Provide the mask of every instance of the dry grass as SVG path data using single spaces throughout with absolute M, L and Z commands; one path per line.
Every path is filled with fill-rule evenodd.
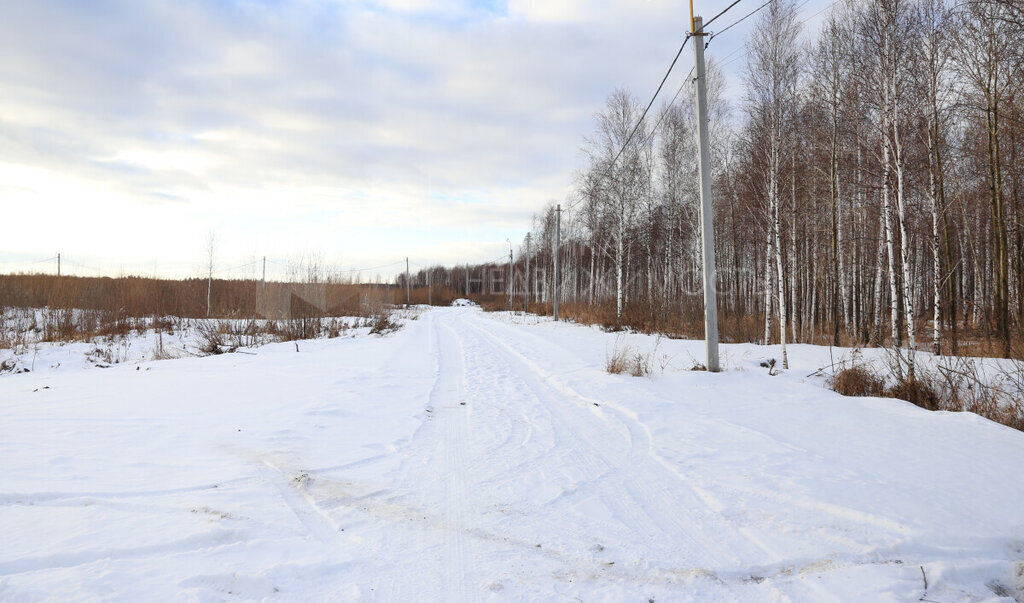
M 829 386 L 838 393 L 849 396 L 865 396 L 886 397 L 904 400 L 922 408 L 935 411 L 972 412 L 996 422 L 1024 432 L 1024 362 L 1009 362 L 988 375 L 982 373 L 984 364 L 965 357 L 944 357 L 932 369 L 918 364 L 912 377 L 901 363 L 899 353 L 895 353 L 885 369 L 873 370 L 864 364 L 855 364 L 838 370 L 829 381 Z
M 648 376 L 651 371 L 651 359 L 649 354 L 644 354 L 635 350 L 629 346 L 616 341 L 615 346 L 606 353 L 606 371 L 611 374 L 619 374 L 628 373 L 635 377 Z
M 381 312 L 371 319 L 371 326 L 370 333 L 375 334 L 384 335 L 398 330 L 402 327 L 402 323 L 394 320 L 390 312 Z
M 410 303 L 414 305 L 422 305 L 449 306 L 454 300 L 464 296 L 460 295 L 456 290 L 446 286 L 438 285 L 434 285 L 430 287 L 413 287 L 410 292 Z M 405 289 L 400 287 L 395 289 L 391 302 L 395 305 L 404 305 L 406 301 L 406 294 Z
M 621 347 L 617 346 L 611 351 L 606 354 L 606 371 L 611 374 L 622 374 L 628 369 L 630 351 L 628 347 Z
M 305 282 L 269 282 L 264 286 L 256 280 L 213 280 L 209 318 L 206 303 L 206 281 L 202 279 L 166 280 L 134 277 L 112 278 L 73 277 L 36 274 L 0 275 L 0 308 L 18 309 L 18 320 L 0 321 L 0 347 L 12 348 L 30 341 L 65 342 L 81 341 L 90 342 L 102 337 L 123 337 L 134 331 L 141 333 L 149 329 L 169 333 L 180 330 L 182 320 L 206 319 L 214 322 L 203 328 L 204 350 L 220 350 L 257 345 L 261 342 L 338 336 L 350 326 L 343 317 L 375 317 L 388 311 L 399 289 L 389 285 L 363 285 L 332 281 L 311 273 Z M 438 302 L 447 298 L 443 289 L 437 289 Z
M 630 374 L 635 377 L 645 376 L 650 374 L 650 357 L 638 352 L 633 354 L 630 364 Z
M 97 311 L 108 321 L 130 318 L 169 316 L 184 318 L 244 318 L 253 317 L 279 320 L 302 315 L 343 316 L 371 316 L 378 306 L 392 304 L 399 288 L 389 285 L 353 284 L 322 279 L 300 282 L 268 282 L 265 287 L 257 280 L 213 280 L 210 311 L 207 317 L 206 279 L 167 280 L 135 277 L 112 278 L 17 274 L 0 276 L 0 307 L 49 308 L 56 310 Z
M 885 392 L 885 381 L 873 373 L 863 365 L 855 365 L 836 372 L 829 380 L 829 387 L 840 394 L 847 396 L 865 396 L 882 397 Z
M 941 391 L 934 386 L 929 377 L 914 376 L 914 377 L 905 376 L 884 392 L 886 396 L 910 402 L 915 405 L 928 410 L 945 410 L 951 407 L 949 396 L 943 401 Z
M 643 299 L 625 304 L 621 320 L 617 319 L 615 302 L 608 301 L 592 304 L 584 302 L 568 302 L 560 304 L 560 319 L 582 324 L 597 325 L 610 332 L 626 330 L 639 333 L 658 334 L 671 338 L 702 339 L 704 335 L 703 301 L 699 296 L 685 296 L 680 300 L 676 300 L 669 304 L 659 303 L 653 309 Z M 752 312 L 743 307 L 731 308 L 720 302 L 719 315 L 719 338 L 722 343 L 764 343 L 764 316 L 760 311 Z M 1000 343 L 975 326 L 969 329 L 961 327 L 958 337 L 957 355 L 973 357 L 998 357 L 1001 353 Z M 817 329 L 803 328 L 796 343 L 809 343 L 853 348 L 870 344 L 865 338 L 868 334 L 850 333 L 841 327 L 838 342 L 834 341 L 832 324 L 817 324 Z M 474 295 L 468 296 L 486 311 L 506 311 L 509 307 L 507 295 Z M 1015 334 L 1011 357 L 1024 360 L 1024 328 Z M 529 311 L 539 316 L 551 316 L 553 311 L 552 302 L 542 303 L 532 300 Z M 952 344 L 948 332 L 941 344 L 944 353 L 952 353 Z M 930 324 L 923 320 L 918 323 L 918 333 L 930 333 Z M 523 297 L 517 296 L 513 301 L 513 309 L 523 310 Z M 773 324 L 773 337 L 777 337 L 777 324 Z

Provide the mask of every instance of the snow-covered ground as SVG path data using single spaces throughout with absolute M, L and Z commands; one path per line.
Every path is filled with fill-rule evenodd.
M 136 364 L 150 360 L 161 360 L 210 355 L 210 333 L 221 333 L 219 351 L 253 348 L 281 339 L 267 332 L 267 320 L 254 320 L 256 328 L 253 333 L 246 333 L 248 319 L 184 319 L 168 317 L 159 320 L 162 326 L 154 327 L 152 318 L 142 318 L 131 321 L 136 327 L 125 334 L 94 336 L 87 341 L 57 342 L 43 342 L 44 330 L 38 325 L 44 322 L 43 310 L 9 309 L 0 316 L 0 342 L 14 342 L 14 346 L 0 347 L 0 374 L 11 373 L 64 371 L 85 368 L 107 368 L 119 364 Z M 371 330 L 372 318 L 348 316 L 323 319 L 336 337 L 356 337 L 366 335 Z M 400 316 L 413 316 L 420 310 L 414 309 L 395 312 Z M 278 330 L 286 328 L 287 323 L 280 321 L 274 324 Z
M 931 413 L 894 399 L 844 398 L 825 389 L 814 371 L 830 363 L 828 348 L 790 346 L 791 370 L 773 378 L 758 363 L 778 350 L 749 345 L 724 346 L 724 374 L 688 371 L 702 356 L 702 342 L 662 340 L 459 307 L 427 311 L 392 335 L 271 344 L 240 354 L 113 365 L 103 370 L 42 370 L 0 376 L 0 600 L 475 600 L 744 600 L 955 601 L 1024 599 L 1024 434 L 966 413 Z M 615 347 L 627 345 L 650 358 L 651 377 L 606 374 L 604 363 Z

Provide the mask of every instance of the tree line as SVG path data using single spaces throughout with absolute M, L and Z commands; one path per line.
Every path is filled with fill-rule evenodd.
M 1024 5 L 1017 0 L 908 0 L 838 1 L 830 7 L 818 32 L 805 32 L 795 0 L 773 0 L 760 11 L 746 45 L 741 99 L 727 102 L 722 68 L 712 58 L 708 66 L 710 129 L 713 145 L 714 211 L 721 329 L 726 340 L 904 346 L 944 353 L 984 353 L 1021 357 L 1024 337 L 1024 51 Z M 698 178 L 692 89 L 685 85 L 682 94 L 636 126 L 643 107 L 630 90 L 613 91 L 582 143 L 587 165 L 575 177 L 572 194 L 562 205 L 560 299 L 571 306 L 603 313 L 604 322 L 660 330 L 699 322 L 702 305 Z M 534 214 L 529 255 L 521 245 L 514 278 L 522 289 L 526 258 L 535 264 L 529 287 L 538 300 L 549 300 L 554 290 L 553 251 L 555 204 Z M 714 37 L 703 39 L 714 52 Z

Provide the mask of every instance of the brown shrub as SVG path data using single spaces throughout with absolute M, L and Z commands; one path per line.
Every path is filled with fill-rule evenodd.
M 606 354 L 606 371 L 611 374 L 621 374 L 627 370 L 630 358 L 630 349 L 626 346 L 621 347 L 618 344 L 612 351 Z
M 892 387 L 887 390 L 886 396 L 904 400 L 928 410 L 941 410 L 945 406 L 936 388 L 927 380 L 908 376 L 900 380 Z
M 400 322 L 393 320 L 391 313 L 384 310 L 372 318 L 370 333 L 382 335 L 399 330 L 402 325 Z
M 833 375 L 829 381 L 829 387 L 844 396 L 867 396 L 880 397 L 885 394 L 885 381 L 862 365 L 856 365 L 841 370 Z

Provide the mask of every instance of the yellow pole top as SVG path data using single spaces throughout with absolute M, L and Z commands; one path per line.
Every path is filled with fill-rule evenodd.
M 691 18 L 691 33 L 696 33 L 695 29 L 695 25 L 693 5 L 693 0 L 690 0 L 689 2 Z

